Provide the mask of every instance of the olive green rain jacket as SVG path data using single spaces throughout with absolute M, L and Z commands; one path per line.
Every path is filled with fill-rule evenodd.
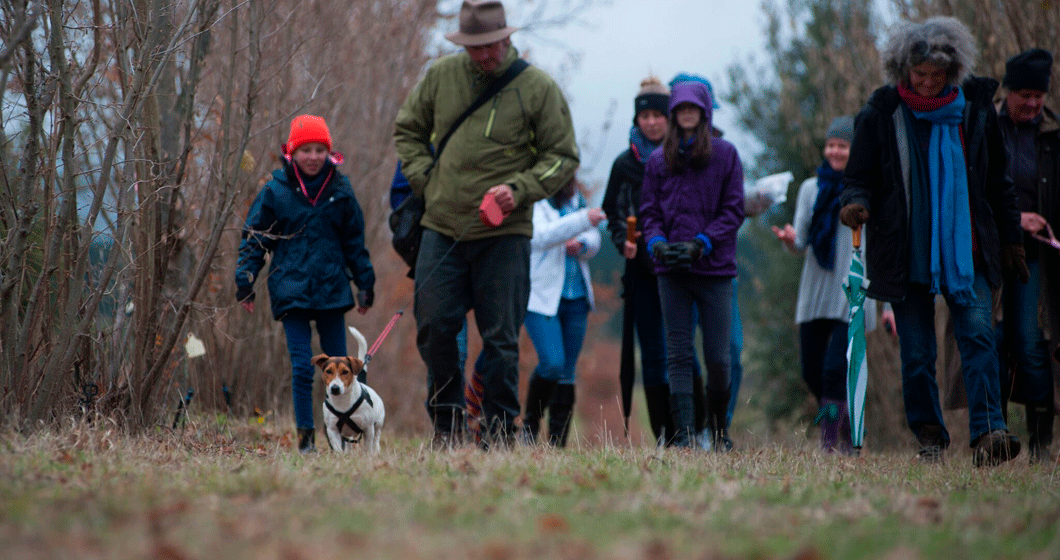
M 543 71 L 533 66 L 528 67 L 495 96 L 464 121 L 449 139 L 438 162 L 434 164 L 431 145 L 439 141 L 494 77 L 503 73 L 518 57 L 517 49 L 511 47 L 503 63 L 489 76 L 482 74 L 465 52 L 442 58 L 432 65 L 421 82 L 409 93 L 396 118 L 395 143 L 402 167 L 414 194 L 424 198 L 426 209 L 421 225 L 450 237 L 471 240 L 510 234 L 532 236 L 532 208 L 534 203 L 555 193 L 574 176 L 579 159 L 569 107 L 558 85 Z M 486 191 L 499 184 L 511 185 L 517 208 L 496 228 L 487 227 L 479 221 L 478 207 Z

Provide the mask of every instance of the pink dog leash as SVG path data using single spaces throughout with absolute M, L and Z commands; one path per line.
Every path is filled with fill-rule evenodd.
M 1040 241 L 1060 251 L 1060 243 L 1054 235 L 1050 225 L 1047 222 L 1044 229 L 1048 236 L 1048 237 L 1041 235 L 1038 233 L 1031 233 L 1031 236 Z

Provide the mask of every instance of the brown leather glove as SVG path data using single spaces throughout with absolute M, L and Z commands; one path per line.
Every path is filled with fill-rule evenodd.
M 861 204 L 857 203 L 852 203 L 840 208 L 839 217 L 842 223 L 853 229 L 863 224 L 868 220 L 869 216 L 868 210 Z
M 1029 270 L 1026 263 L 1025 249 L 1022 243 L 1003 245 L 1001 251 L 1001 263 L 1003 269 L 1016 277 L 1021 283 L 1026 284 L 1029 278 Z

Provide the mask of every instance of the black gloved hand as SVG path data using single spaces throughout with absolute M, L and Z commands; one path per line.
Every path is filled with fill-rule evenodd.
M 865 223 L 869 218 L 869 212 L 861 203 L 851 203 L 841 208 L 839 214 L 840 221 L 845 225 L 853 229 Z
M 689 270 L 693 261 L 691 251 L 695 250 L 702 254 L 702 250 L 701 246 L 697 246 L 695 242 L 677 242 L 673 243 L 659 242 L 653 246 L 653 254 L 658 262 L 664 267 L 677 270 Z
M 236 295 L 235 295 L 237 302 L 253 302 L 255 298 L 255 294 L 252 286 L 237 286 Z
M 1026 284 L 1029 279 L 1029 270 L 1026 263 L 1025 249 L 1022 243 L 1003 245 L 1001 251 L 1001 262 L 1003 270 L 1015 276 L 1021 283 Z
M 684 254 L 686 254 L 691 262 L 696 262 L 704 255 L 705 249 L 705 245 L 701 239 L 695 239 L 691 241 L 673 243 L 671 246 L 676 248 Z
M 366 309 L 371 308 L 374 302 L 374 289 L 368 289 L 366 290 L 362 290 L 358 292 L 356 297 L 357 299 L 358 307 Z

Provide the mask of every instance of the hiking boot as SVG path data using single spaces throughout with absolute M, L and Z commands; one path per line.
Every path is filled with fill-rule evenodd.
M 920 462 L 926 464 L 937 464 L 943 462 L 944 448 L 940 445 L 922 446 L 915 458 Z
M 311 428 L 307 429 L 301 428 L 297 428 L 298 440 L 298 451 L 303 454 L 316 452 L 315 443 L 315 429 Z
M 977 442 L 974 446 L 973 457 L 973 463 L 976 467 L 991 466 L 996 466 L 1017 456 L 1020 451 L 1020 443 L 1017 437 L 1006 430 L 997 429 L 986 433 L 979 437 Z
M 924 425 L 919 430 L 917 438 L 921 448 L 916 457 L 918 461 L 927 464 L 937 464 L 942 462 L 945 448 L 947 444 L 944 434 L 943 426 L 937 425 Z

